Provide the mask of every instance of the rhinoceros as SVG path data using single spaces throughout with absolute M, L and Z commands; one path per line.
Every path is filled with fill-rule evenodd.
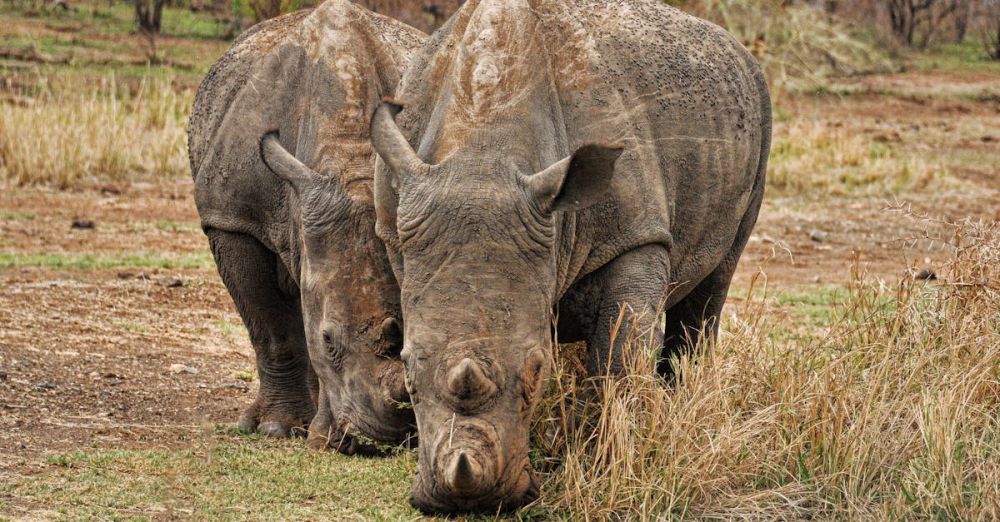
M 623 330 L 631 327 L 663 340 L 660 374 L 672 373 L 669 356 L 685 346 L 685 338 L 705 324 L 716 327 L 731 279 L 761 207 L 771 126 L 769 94 L 758 62 L 731 36 L 719 27 L 652 0 L 470 0 L 412 58 L 395 96 L 374 113 L 371 137 L 380 157 L 375 183 L 377 226 L 401 288 L 406 379 L 417 422 L 421 448 L 410 502 L 425 511 L 442 512 L 516 507 L 535 498 L 538 489 L 528 461 L 528 428 L 551 364 L 554 318 L 559 341 L 587 341 L 590 372 L 597 377 L 622 371 L 622 339 L 611 328 L 624 312 Z
M 198 211 L 221 276 L 247 328 L 255 351 L 260 387 L 256 399 L 239 418 L 239 428 L 282 438 L 296 428 L 309 427 L 308 445 L 319 448 L 334 447 L 348 453 L 367 448 L 359 444 L 360 434 L 382 443 L 397 443 L 413 433 L 413 412 L 400 404 L 408 401 L 398 355 L 402 341 L 397 286 L 383 246 L 374 233 L 373 182 L 375 156 L 369 137 L 369 122 L 382 97 L 393 94 L 406 62 L 427 36 L 417 30 L 343 0 L 329 0 L 313 10 L 294 13 L 256 25 L 241 36 L 210 71 L 198 90 L 190 122 L 189 148 Z

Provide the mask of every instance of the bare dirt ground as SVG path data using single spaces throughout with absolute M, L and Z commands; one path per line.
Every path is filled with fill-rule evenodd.
M 232 423 L 254 395 L 253 355 L 242 324 L 212 264 L 193 203 L 191 181 L 184 179 L 145 179 L 119 186 L 100 186 L 69 192 L 35 188 L 8 188 L 0 196 L 0 344 L 0 476 L 35 472 L 35 457 L 47 452 L 92 448 L 173 447 L 199 437 L 215 423 Z M 970 82 L 975 93 L 1000 81 L 1000 76 L 915 73 L 858 80 L 849 87 L 871 92 L 842 96 L 795 97 L 781 101 L 791 121 L 810 120 L 897 147 L 902 153 L 942 164 L 948 181 L 892 196 L 862 193 L 831 196 L 821 190 L 806 194 L 770 193 L 733 288 L 740 289 L 763 267 L 771 286 L 784 289 L 846 284 L 856 255 L 872 274 L 892 280 L 910 268 L 933 270 L 946 254 L 936 242 L 921 238 L 948 230 L 886 208 L 901 205 L 936 218 L 1000 219 L 1000 178 L 996 159 L 1000 154 L 1000 98 L 966 96 Z M 72 228 L 74 220 L 92 220 L 95 228 Z

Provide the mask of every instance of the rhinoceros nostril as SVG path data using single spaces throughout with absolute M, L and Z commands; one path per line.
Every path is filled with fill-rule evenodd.
M 474 459 L 469 457 L 465 451 L 461 451 L 453 457 L 447 469 L 445 478 L 450 490 L 457 493 L 476 491 L 481 485 L 483 481 L 483 470 L 481 465 Z
M 449 371 L 447 381 L 448 390 L 458 399 L 463 400 L 493 396 L 497 392 L 497 387 L 487 375 L 481 366 L 469 358 L 465 358 Z
M 390 399 L 396 403 L 406 403 L 410 402 L 410 397 L 405 384 L 404 370 L 401 367 L 397 369 L 395 368 L 387 374 L 383 380 L 383 383 Z

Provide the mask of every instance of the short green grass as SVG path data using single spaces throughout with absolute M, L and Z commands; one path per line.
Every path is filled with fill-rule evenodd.
M 0 211 L 0 221 L 32 221 L 37 219 L 37 215 L 33 213 L 18 212 L 12 211 Z
M 8 491 L 14 505 L 43 506 L 58 519 L 95 519 L 138 520 L 156 518 L 201 520 L 290 519 L 323 519 L 410 520 L 421 516 L 407 502 L 410 478 L 415 468 L 415 457 L 408 451 L 387 459 L 348 458 L 334 453 L 323 453 L 307 450 L 300 440 L 278 441 L 234 435 L 222 436 L 187 449 L 111 450 L 84 450 L 49 455 L 44 458 L 42 472 L 17 478 Z
M 217 330 L 222 336 L 228 339 L 241 332 L 245 333 L 240 325 L 223 319 L 220 319 L 214 323 Z
M 75 7 L 68 11 L 44 9 L 31 14 L 16 3 L 0 3 L 0 39 L 5 47 L 28 48 L 68 63 L 38 63 L 0 58 L 0 72 L 33 71 L 40 76 L 62 74 L 84 81 L 91 78 L 114 75 L 125 80 L 162 76 L 192 88 L 228 46 L 229 28 L 226 21 L 210 14 L 193 12 L 183 7 L 168 7 L 164 9 L 161 34 L 155 39 L 155 57 L 163 62 L 147 64 L 146 60 L 154 55 L 148 41 L 137 34 L 132 4 L 82 0 L 70 3 Z
M 42 254 L 28 254 L 13 252 L 0 252 L 0 269 L 21 268 L 42 268 L 66 270 L 119 269 L 129 268 L 164 269 L 206 269 L 215 267 L 214 260 L 208 251 L 176 256 L 166 256 L 154 253 L 115 254 L 46 253 Z
M 183 231 L 201 231 L 201 224 L 198 222 L 181 222 L 166 220 L 158 220 L 152 223 L 155 228 L 172 232 Z

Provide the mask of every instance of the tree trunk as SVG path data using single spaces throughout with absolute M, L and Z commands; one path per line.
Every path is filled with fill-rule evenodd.
M 148 34 L 155 34 L 160 32 L 161 26 L 162 11 L 164 6 L 168 0 L 134 0 L 136 21 L 140 32 Z

